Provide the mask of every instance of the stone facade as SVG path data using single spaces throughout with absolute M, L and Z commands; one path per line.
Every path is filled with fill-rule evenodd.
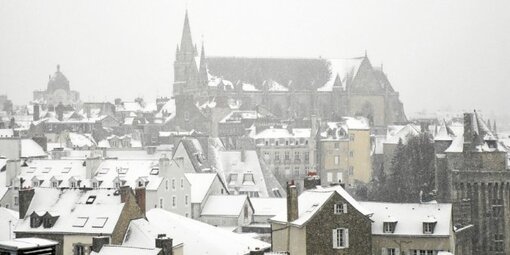
M 484 121 L 475 113 L 464 113 L 464 134 L 458 134 L 449 141 L 443 141 L 436 145 L 436 185 L 438 192 L 438 201 L 453 203 L 454 226 L 462 227 L 470 224 L 474 224 L 473 245 L 473 254 L 508 254 L 510 250 L 510 218 L 508 214 L 510 210 L 510 174 L 507 163 L 507 153 L 498 143 L 495 137 L 487 127 Z

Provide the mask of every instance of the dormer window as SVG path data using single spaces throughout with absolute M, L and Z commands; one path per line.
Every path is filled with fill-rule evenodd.
M 34 211 L 30 216 L 30 227 L 33 228 L 38 228 L 42 223 L 42 217 L 40 216 Z
M 437 222 L 424 222 L 423 225 L 423 233 L 426 234 L 433 234 L 436 223 Z
M 235 173 L 231 173 L 233 174 L 230 174 L 229 179 L 229 183 L 227 184 L 231 186 L 236 185 L 237 180 L 238 176 L 239 175 Z
M 340 203 L 338 204 L 334 204 L 334 214 L 342 214 L 347 213 L 347 204 L 345 203 Z
M 245 173 L 243 177 L 243 183 L 241 184 L 246 185 L 255 185 L 254 180 L 253 174 L 251 173 Z
M 383 222 L 383 232 L 386 233 L 394 233 L 397 222 Z

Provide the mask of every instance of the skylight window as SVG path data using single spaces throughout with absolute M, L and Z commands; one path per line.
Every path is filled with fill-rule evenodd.
M 99 170 L 99 174 L 107 174 L 109 170 L 109 168 L 102 168 Z
M 117 169 L 119 175 L 120 174 L 126 174 L 128 170 L 128 168 L 124 168 L 122 167 Z
M 93 204 L 96 198 L 96 196 L 94 195 L 90 195 L 92 196 L 89 196 L 86 202 L 86 204 Z
M 72 226 L 75 227 L 84 227 L 87 222 L 89 218 L 87 217 L 77 217 Z
M 30 167 L 27 169 L 27 173 L 34 173 L 36 169 L 35 167 Z
M 45 173 L 49 173 L 50 172 L 52 168 L 50 167 L 47 167 L 43 168 L 42 172 Z
M 96 217 L 92 222 L 92 228 L 103 228 L 105 225 L 108 219 L 108 217 Z
M 158 175 L 159 173 L 159 169 L 157 168 L 153 168 L 150 172 L 151 175 Z
M 71 169 L 71 167 L 64 167 L 61 172 L 64 173 L 69 173 Z

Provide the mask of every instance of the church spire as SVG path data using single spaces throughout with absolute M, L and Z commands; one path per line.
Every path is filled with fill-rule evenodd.
M 206 64 L 205 53 L 204 41 L 202 37 L 202 42 L 200 55 L 199 72 L 200 77 L 202 81 L 202 82 L 206 83 L 208 80 L 207 68 Z
M 188 11 L 186 10 L 184 23 L 183 28 L 182 36 L 181 40 L 180 49 L 182 53 L 192 53 L 193 56 L 195 53 L 195 48 L 193 44 L 191 33 L 190 24 L 189 25 Z

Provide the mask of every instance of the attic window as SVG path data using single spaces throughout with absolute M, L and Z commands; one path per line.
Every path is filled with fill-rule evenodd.
M 154 168 L 150 171 L 150 175 L 158 175 L 159 173 L 159 169 L 158 168 Z
M 45 167 L 44 169 L 43 167 L 42 173 L 49 173 L 50 172 L 52 168 L 50 167 Z
M 243 177 L 243 185 L 255 185 L 254 180 L 253 174 L 251 173 L 245 173 Z
M 103 228 L 105 225 L 108 219 L 108 217 L 99 217 L 95 218 L 92 222 L 92 228 Z
M 75 227 L 84 227 L 87 222 L 89 218 L 87 217 L 77 217 L 72 226 Z
M 347 213 L 347 204 L 343 203 L 339 203 L 341 204 L 334 204 L 334 214 L 342 214 Z
M 109 170 L 109 168 L 102 168 L 99 170 L 99 174 L 107 174 Z
M 435 223 L 429 222 L 424 222 L 423 225 L 423 233 L 426 234 L 433 234 L 436 223 L 434 222 Z
M 63 173 L 69 173 L 71 169 L 71 167 L 65 167 L 60 171 Z
M 229 177 L 229 181 L 228 185 L 235 185 L 237 181 L 238 175 L 239 174 L 233 173 L 232 174 L 231 173 Z
M 86 202 L 86 204 L 93 204 L 96 198 L 96 196 L 94 195 L 90 195 L 92 196 L 89 196 Z
M 274 197 L 279 198 L 283 197 L 282 196 L 280 190 L 276 188 L 272 189 L 272 191 L 274 195 Z
M 316 204 L 314 204 L 307 210 L 305 211 L 308 213 L 309 213 L 315 210 L 319 205 L 317 202 Z
M 386 233 L 394 233 L 397 222 L 383 222 L 383 232 Z

